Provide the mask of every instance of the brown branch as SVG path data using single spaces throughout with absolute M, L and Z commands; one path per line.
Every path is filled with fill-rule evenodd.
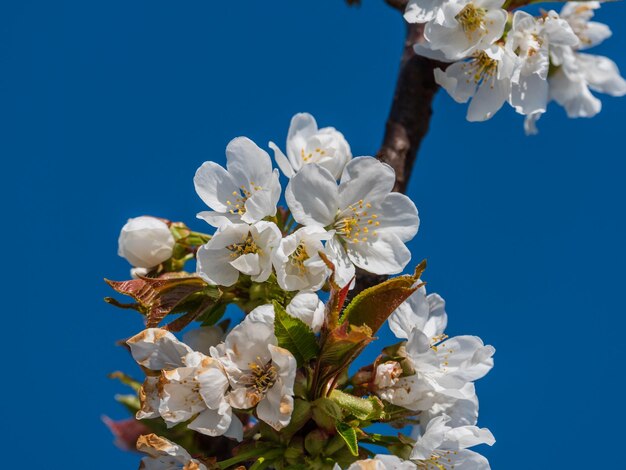
M 385 0 L 385 1 L 388 5 L 401 11 L 402 12 L 404 12 L 408 3 L 408 0 Z
M 388 164 L 396 171 L 396 181 L 394 191 L 405 193 L 409 181 L 414 163 L 421 143 L 428 130 L 432 111 L 432 102 L 438 87 L 434 80 L 434 70 L 440 63 L 415 55 L 412 45 L 423 40 L 423 25 L 408 24 L 406 36 L 397 83 L 382 145 L 377 155 L 378 159 Z M 358 269 L 355 287 L 351 294 L 353 296 L 364 289 L 383 281 L 387 276 L 378 276 Z M 388 4 L 403 11 L 407 2 L 403 0 L 385 0 Z
M 377 155 L 379 159 L 393 167 L 396 173 L 396 180 L 395 191 L 405 192 L 421 142 L 428 130 L 432 111 L 431 104 L 438 87 L 434 80 L 434 69 L 439 65 L 435 61 L 416 55 L 413 50 L 413 45 L 423 40 L 423 25 L 413 24 L 408 24 L 406 36 L 399 74 L 382 146 Z

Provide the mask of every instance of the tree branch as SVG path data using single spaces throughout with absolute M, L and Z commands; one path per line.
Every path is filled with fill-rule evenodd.
M 401 11 L 402 12 L 404 12 L 408 3 L 408 0 L 385 0 L 385 1 L 388 5 Z
M 405 192 L 421 142 L 428 130 L 432 111 L 431 105 L 438 87 L 434 80 L 434 70 L 440 63 L 417 55 L 413 52 L 413 45 L 423 40 L 423 25 L 415 24 L 407 24 L 407 31 L 398 79 L 382 145 L 377 155 L 379 159 L 393 167 L 396 173 L 396 180 L 395 191 Z
M 377 155 L 378 159 L 388 164 L 396 171 L 396 181 L 394 191 L 405 193 L 410 178 L 413 166 L 422 141 L 428 130 L 432 111 L 432 101 L 439 87 L 434 80 L 434 70 L 440 63 L 417 55 L 413 52 L 413 45 L 423 40 L 423 25 L 415 24 L 407 24 L 407 30 L 397 83 L 382 145 Z M 363 290 L 384 280 L 387 276 L 379 276 L 357 269 L 356 284 L 352 296 Z M 385 0 L 388 4 L 403 11 L 407 2 L 403 0 Z

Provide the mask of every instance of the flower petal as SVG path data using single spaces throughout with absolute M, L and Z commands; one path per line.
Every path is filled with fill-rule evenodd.
M 295 220 L 302 225 L 315 225 L 324 227 L 333 223 L 338 207 L 338 189 L 336 181 L 329 171 L 315 164 L 307 164 L 290 180 L 285 193 L 286 200 Z
M 351 261 L 358 267 L 374 274 L 396 274 L 401 272 L 411 259 L 411 253 L 400 238 L 396 235 L 392 233 L 380 233 L 377 237 L 373 237 L 371 242 L 367 242 L 349 243 L 346 249 L 348 255 Z
M 233 197 L 233 192 L 239 193 L 239 189 L 233 177 L 222 167 L 214 162 L 208 161 L 201 165 L 194 177 L 194 183 L 195 189 L 198 195 L 207 206 L 219 212 L 227 212 L 229 208 L 226 202 Z
M 245 137 L 238 137 L 229 142 L 226 149 L 227 167 L 235 182 L 240 187 L 244 185 L 245 189 L 252 190 L 256 186 L 262 186 L 267 184 L 272 174 L 272 167 L 271 160 L 268 154 L 260 148 L 251 140 Z
M 391 191 L 395 183 L 395 172 L 390 166 L 372 157 L 358 157 L 351 160 L 344 169 L 339 187 L 339 208 L 344 209 L 360 201 L 373 204 L 384 199 Z
M 377 220 L 381 224 L 376 227 L 378 233 L 390 232 L 395 234 L 398 238 L 404 242 L 411 240 L 416 234 L 418 230 L 420 222 L 417 209 L 414 203 L 406 195 L 394 192 L 387 195 L 379 206 L 380 214 Z
M 270 141 L 268 145 L 274 152 L 274 159 L 280 169 L 287 178 L 291 178 L 295 173 L 293 168 L 286 155 L 282 151 L 275 143 Z
M 160 328 L 149 328 L 130 338 L 127 342 L 133 357 L 137 363 L 149 369 L 154 370 L 173 369 L 183 365 L 183 359 L 186 354 L 193 352 L 188 346 L 178 340 L 172 333 Z

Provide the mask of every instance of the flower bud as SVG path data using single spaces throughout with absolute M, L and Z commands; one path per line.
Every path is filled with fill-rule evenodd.
M 129 261 L 134 267 L 148 268 L 152 268 L 169 259 L 172 255 L 175 242 L 167 224 L 161 220 L 150 216 L 140 216 L 140 217 L 129 219 L 122 229 L 118 241 L 118 255 L 123 257 Z

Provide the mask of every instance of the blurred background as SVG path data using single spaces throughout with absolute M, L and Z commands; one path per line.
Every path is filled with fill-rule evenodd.
M 244 134 L 265 148 L 270 139 L 283 146 L 291 116 L 300 111 L 312 112 L 321 126 L 334 126 L 345 134 L 355 155 L 373 155 L 380 145 L 394 86 L 404 35 L 403 18 L 380 0 L 364 0 L 360 8 L 348 8 L 342 0 L 242 2 L 137 0 L 81 1 L 20 0 L 0 2 L 0 157 L 2 164 L 2 243 L 5 248 L 2 289 L 4 374 L 2 381 L 3 425 L 8 434 L 2 468 L 30 465 L 45 468 L 133 469 L 139 456 L 118 451 L 100 417 L 125 418 L 127 413 L 112 397 L 127 390 L 106 376 L 116 369 L 140 376 L 138 368 L 114 341 L 135 334 L 143 325 L 137 313 L 113 308 L 101 300 L 110 293 L 102 278 L 127 279 L 129 265 L 116 255 L 118 233 L 127 218 L 147 214 L 185 222 L 197 230 L 209 230 L 194 214 L 204 208 L 191 183 L 196 168 L 207 159 L 224 163 L 224 147 L 231 138 Z M 603 113 L 591 120 L 569 120 L 555 104 L 541 120 L 539 136 L 524 137 L 521 117 L 507 107 L 485 124 L 466 123 L 465 108 L 440 92 L 435 101 L 431 130 L 422 147 L 409 189 L 423 219 L 418 235 L 410 244 L 416 262 L 428 258 L 428 288 L 446 298 L 450 334 L 476 334 L 497 348 L 495 369 L 477 385 L 481 406 L 479 425 L 489 427 L 498 439 L 494 448 L 480 448 L 495 469 L 574 468 L 611 464 L 598 452 L 621 447 L 624 407 L 606 400 L 620 397 L 626 354 L 623 349 L 626 222 L 624 216 L 626 159 L 623 146 L 626 99 L 603 97 Z M 614 36 L 592 52 L 610 56 L 626 72 L 626 5 L 608 3 L 596 16 L 614 30 Z M 595 454 L 593 460 L 580 452 L 585 448 Z

